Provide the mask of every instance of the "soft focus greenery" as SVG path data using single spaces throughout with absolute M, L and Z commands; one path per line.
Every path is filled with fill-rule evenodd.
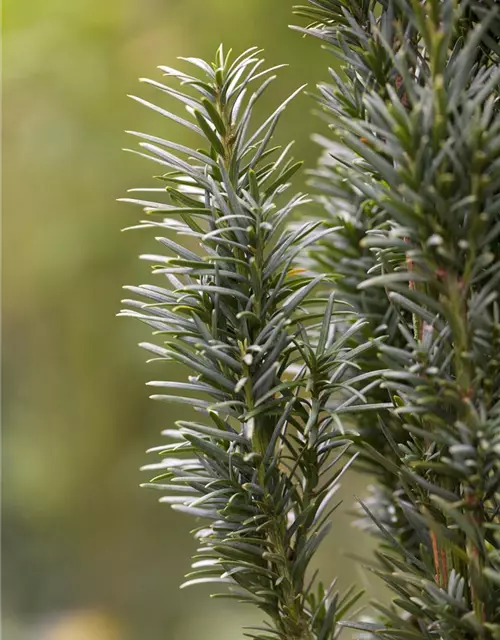
M 157 64 L 173 64 L 177 55 L 209 56 L 220 41 L 240 52 L 251 44 L 264 48 L 268 64 L 290 63 L 268 92 L 266 112 L 304 81 L 313 89 L 333 60 L 314 43 L 289 30 L 291 2 L 215 0 L 203 3 L 192 0 L 6 0 L 4 8 L 3 330 L 3 631 L 7 639 L 80 640 L 235 639 L 234 628 L 254 622 L 247 608 L 210 601 L 201 587 L 183 595 L 178 588 L 195 546 L 187 534 L 192 522 L 155 502 L 155 495 L 139 489 L 144 450 L 157 442 L 157 433 L 183 415 L 182 410 L 150 401 L 144 383 L 153 376 L 136 344 L 150 333 L 144 327 L 116 318 L 123 283 L 141 283 L 148 268 L 131 257 L 148 250 L 152 240 L 143 233 L 121 234 L 120 229 L 136 221 L 137 211 L 115 201 L 132 184 L 150 184 L 151 166 L 121 152 L 128 143 L 123 129 L 146 130 L 169 138 L 169 124 L 125 97 L 127 93 L 148 93 L 136 83 L 141 75 L 160 79 Z M 368 543 L 364 537 L 350 527 L 348 515 L 335 513 L 335 532 L 317 561 L 326 577 L 339 572 L 343 586 L 366 579 L 354 574 L 354 563 L 341 556 Z M 297 139 L 295 155 L 314 167 L 317 151 L 308 133 L 323 126 L 311 114 L 315 103 L 301 96 L 287 110 L 281 127 Z M 351 476 L 343 485 L 347 505 L 361 489 L 360 480 Z M 177 127 L 171 134 L 181 143 Z

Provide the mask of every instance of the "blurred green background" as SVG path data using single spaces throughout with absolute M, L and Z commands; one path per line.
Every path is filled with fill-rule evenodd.
M 212 57 L 220 41 L 239 52 L 254 44 L 264 48 L 269 64 L 290 63 L 273 86 L 264 107 L 269 110 L 303 81 L 312 86 L 326 76 L 331 57 L 315 43 L 288 29 L 293 19 L 290 1 L 181 0 L 4 0 L 3 9 L 3 240 L 3 633 L 4 640 L 234 640 L 244 637 L 239 625 L 255 623 L 260 617 L 245 607 L 207 598 L 208 589 L 178 590 L 195 546 L 188 533 L 194 522 L 156 503 L 157 494 L 139 489 L 146 449 L 160 442 L 159 432 L 180 417 L 175 407 L 150 402 L 145 382 L 160 375 L 136 344 L 149 338 L 148 327 L 114 316 L 120 308 L 121 285 L 143 283 L 147 273 L 136 254 L 155 250 L 153 237 L 144 232 L 120 234 L 120 229 L 140 219 L 140 209 L 114 202 L 131 186 L 149 186 L 155 166 L 121 151 L 129 143 L 123 129 L 141 130 L 182 141 L 183 131 L 125 97 L 127 93 L 153 96 L 136 78 L 146 76 L 161 79 L 157 64 L 176 65 L 176 55 Z M 345 506 L 335 516 L 335 527 L 316 561 L 326 581 L 338 573 L 340 587 L 365 580 L 344 553 L 365 550 L 367 539 L 351 527 L 346 511 L 367 480 L 350 475 L 344 483 Z M 310 114 L 315 105 L 308 97 L 299 97 L 284 114 L 280 137 L 296 139 L 295 155 L 314 167 L 316 149 L 309 139 L 312 129 L 325 127 Z

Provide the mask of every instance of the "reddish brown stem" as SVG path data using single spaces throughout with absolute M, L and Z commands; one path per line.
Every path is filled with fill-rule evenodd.
M 435 582 L 440 586 L 446 586 L 448 581 L 448 573 L 446 552 L 444 548 L 439 548 L 435 532 L 431 531 L 430 533 L 435 571 Z M 415 333 L 419 341 L 422 341 L 424 329 L 424 322 L 419 322 L 414 316 Z M 414 270 L 414 264 L 410 257 L 406 254 L 406 262 L 408 271 L 411 272 Z M 409 290 L 416 290 L 416 285 L 415 281 L 411 280 L 409 282 Z M 429 447 L 430 442 L 426 441 L 426 447 Z M 409 242 L 408 238 L 404 238 L 405 242 Z

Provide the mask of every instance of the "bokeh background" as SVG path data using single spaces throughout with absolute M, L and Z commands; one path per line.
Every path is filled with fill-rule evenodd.
M 176 56 L 212 57 L 220 41 L 239 52 L 254 44 L 264 48 L 269 64 L 290 63 L 269 92 L 264 108 L 269 110 L 298 85 L 307 81 L 311 89 L 326 75 L 331 56 L 286 26 L 293 21 L 291 0 L 70 0 L 3 0 L 3 506 L 2 627 L 4 640 L 236 640 L 244 635 L 239 626 L 258 622 L 258 614 L 228 601 L 210 601 L 207 590 L 178 591 L 195 546 L 188 534 L 193 522 L 156 503 L 156 494 L 139 489 L 146 449 L 160 442 L 159 432 L 180 417 L 178 408 L 150 402 L 145 382 L 159 373 L 136 345 L 149 337 L 148 327 L 114 316 L 120 310 L 121 285 L 142 283 L 148 272 L 135 256 L 155 249 L 152 234 L 119 232 L 140 218 L 140 209 L 114 202 L 131 186 L 148 186 L 156 167 L 120 150 L 129 143 L 123 129 L 141 130 L 182 141 L 184 132 L 126 97 L 127 92 L 150 96 L 137 77 L 161 78 L 157 64 L 176 65 Z M 355 494 L 363 493 L 367 480 L 351 474 L 343 484 L 344 506 L 335 515 L 334 530 L 316 560 L 325 581 L 338 574 L 340 587 L 367 581 L 345 554 L 366 551 L 369 541 L 353 528 L 347 512 Z M 310 139 L 311 131 L 325 126 L 311 115 L 315 103 L 300 96 L 283 116 L 280 137 L 296 139 L 295 155 L 314 167 L 316 150 Z M 162 376 L 179 374 L 162 369 Z

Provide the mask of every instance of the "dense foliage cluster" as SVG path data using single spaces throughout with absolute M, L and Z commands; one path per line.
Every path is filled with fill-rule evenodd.
M 140 153 L 167 168 L 153 201 L 127 198 L 158 218 L 140 223 L 180 239 L 157 238 L 170 254 L 147 256 L 167 286 L 129 287 L 146 302 L 127 301 L 133 310 L 122 312 L 151 324 L 164 343 L 144 346 L 158 357 L 185 365 L 193 372 L 187 382 L 159 381 L 151 385 L 189 394 L 152 396 L 191 405 L 203 416 L 200 422 L 181 422 L 164 433 L 170 442 L 155 449 L 161 456 L 152 485 L 167 494 L 160 499 L 202 520 L 195 534 L 202 545 L 186 584 L 207 581 L 228 583 L 224 595 L 258 605 L 269 617 L 269 626 L 248 632 L 254 638 L 305 640 L 333 639 L 348 625 L 376 638 L 464 640 L 500 638 L 500 115 L 498 111 L 500 16 L 492 0 L 312 0 L 295 11 L 311 21 L 302 31 L 325 42 L 339 61 L 330 84 L 320 85 L 318 99 L 331 130 L 330 138 L 318 137 L 324 154 L 311 179 L 318 219 L 308 214 L 309 202 L 303 195 L 283 196 L 299 164 L 288 158 L 289 149 L 269 146 L 280 115 L 290 98 L 251 133 L 252 109 L 272 79 L 254 48 L 233 60 L 220 49 L 213 64 L 189 58 L 199 73 L 192 75 L 162 66 L 166 75 L 180 80 L 182 91 L 152 80 L 148 82 L 186 106 L 187 119 L 138 98 L 140 102 L 193 131 L 204 142 L 199 150 L 140 133 Z M 373 569 L 395 594 L 391 606 L 376 603 L 372 622 L 344 621 L 359 592 L 340 595 L 307 577 L 308 563 L 329 529 L 330 503 L 341 475 L 353 462 L 377 481 L 371 495 L 361 504 L 362 522 L 381 539 Z M 306 221 L 291 225 L 287 218 L 299 206 Z
M 393 610 L 382 609 L 384 622 L 391 630 L 390 637 L 468 638 L 500 636 L 499 550 L 500 541 L 499 346 L 500 120 L 498 110 L 500 21 L 492 3 L 451 1 L 356 3 L 319 2 L 299 11 L 315 21 L 305 31 L 326 41 L 341 60 L 342 75 L 332 72 L 333 84 L 320 86 L 320 101 L 333 127 L 332 141 L 325 141 L 325 159 L 314 177 L 326 213 L 339 229 L 323 244 L 319 267 L 343 276 L 338 282 L 346 297 L 369 322 L 373 335 L 388 335 L 377 356 L 386 369 L 371 401 L 391 398 L 394 408 L 357 422 L 364 463 L 380 480 L 369 505 L 390 551 L 381 552 L 381 575 L 398 596 Z M 363 368 L 374 368 L 375 362 L 362 362 Z

